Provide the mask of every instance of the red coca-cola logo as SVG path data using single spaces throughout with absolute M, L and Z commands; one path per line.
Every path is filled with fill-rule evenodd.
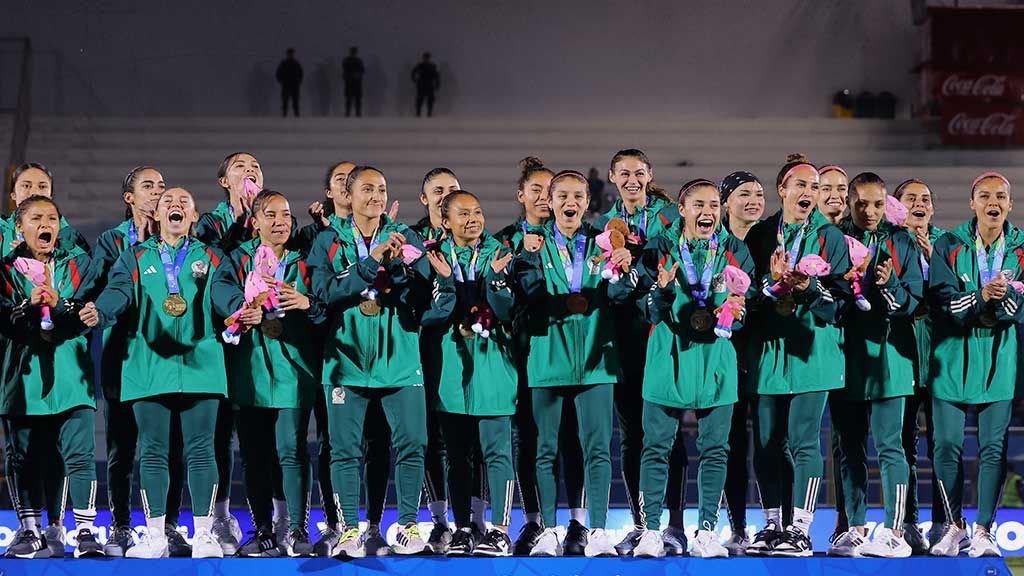
M 1007 75 L 984 74 L 980 76 L 963 78 L 955 74 L 951 74 L 942 82 L 941 95 L 946 96 L 1002 97 L 1006 94 L 1007 80 Z
M 953 116 L 947 124 L 947 133 L 951 135 L 964 136 L 985 136 L 1010 137 L 1014 136 L 1018 115 L 1006 113 L 993 113 L 983 117 L 973 117 L 964 112 L 960 112 Z

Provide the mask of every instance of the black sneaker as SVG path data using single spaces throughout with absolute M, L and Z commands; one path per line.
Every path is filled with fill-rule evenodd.
M 117 526 L 110 528 L 109 534 L 106 542 L 104 546 L 104 552 L 106 556 L 113 557 L 123 557 L 125 553 L 134 543 L 133 536 L 133 532 L 130 526 Z
M 435 554 L 446 554 L 453 538 L 453 534 L 446 522 L 435 522 L 427 541 L 427 547 Z
M 332 527 L 327 527 L 321 531 L 319 539 L 312 548 L 316 557 L 331 557 L 334 549 L 339 543 L 341 535 Z
M 473 556 L 488 557 L 506 557 L 511 555 L 512 543 L 507 533 L 497 529 L 492 529 L 486 533 L 473 552 Z
M 95 535 L 88 529 L 83 528 L 78 531 L 76 537 L 77 545 L 74 551 L 74 558 L 96 558 L 105 556 L 102 545 L 96 539 Z
M 529 556 L 540 535 L 543 533 L 543 527 L 536 522 L 531 521 L 524 524 L 516 541 L 513 547 L 513 555 L 518 556 Z
M 641 529 L 634 528 L 617 544 L 614 547 L 618 556 L 632 556 L 633 551 L 639 543 L 641 537 L 644 531 Z
M 309 557 L 313 556 L 313 546 L 310 541 L 306 528 L 298 528 L 289 531 L 285 537 L 285 548 L 286 552 L 289 557 Z
M 772 555 L 778 557 L 808 557 L 813 555 L 812 543 L 808 536 L 802 532 L 792 527 L 788 527 L 782 534 L 774 545 Z
M 166 526 L 165 533 L 168 543 L 168 551 L 170 557 L 192 557 L 192 546 L 187 542 L 182 534 L 178 531 L 176 527 Z
M 252 536 L 245 542 L 241 545 L 236 553 L 236 557 L 247 557 L 251 558 L 264 557 L 279 557 L 281 553 L 273 531 L 261 530 L 249 531 Z
M 43 535 L 38 535 L 31 530 L 18 529 L 13 542 L 6 550 L 4 555 L 6 558 L 29 559 L 35 559 L 50 558 L 52 554 Z
M 366 557 L 386 556 L 391 554 L 391 549 L 381 531 L 379 525 L 371 524 L 362 535 L 363 539 L 363 547 Z
M 473 532 L 470 528 L 462 528 L 454 532 L 447 551 L 447 557 L 465 557 L 472 556 L 476 545 L 476 539 Z
M 782 531 L 778 525 L 774 520 L 769 520 L 763 529 L 755 534 L 753 541 L 747 548 L 746 554 L 749 556 L 771 556 L 776 543 L 782 535 Z
M 589 532 L 586 527 L 576 520 L 571 520 L 567 528 L 566 535 L 562 545 L 564 556 L 583 556 L 586 547 L 588 543 Z

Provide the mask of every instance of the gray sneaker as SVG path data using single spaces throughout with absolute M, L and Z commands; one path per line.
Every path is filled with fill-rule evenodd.
M 66 535 L 63 527 L 55 524 L 51 524 L 45 529 L 44 537 L 47 545 L 50 550 L 52 558 L 61 558 L 65 557 L 66 545 Z
M 911 548 L 913 555 L 927 555 L 929 548 L 920 529 L 917 524 L 908 522 L 903 525 L 903 538 Z
M 319 540 L 314 544 L 313 549 L 315 556 L 320 557 L 332 557 L 334 550 L 337 546 L 342 535 L 330 526 L 321 531 Z
M 673 526 L 667 526 L 661 534 L 665 556 L 680 557 L 685 555 L 688 545 L 688 540 L 684 530 Z
M 446 522 L 435 522 L 433 527 L 428 537 L 427 546 L 434 554 L 442 555 L 446 554 L 453 538 L 453 533 Z
M 750 545 L 750 541 L 747 537 L 745 532 L 741 531 L 735 531 L 730 538 L 724 545 L 729 554 L 730 557 L 741 557 L 746 555 L 746 548 Z
M 37 535 L 31 530 L 19 529 L 15 534 L 13 541 L 5 551 L 4 557 L 8 558 L 29 559 L 51 558 L 51 552 L 44 537 Z
M 104 546 L 104 552 L 107 557 L 123 557 L 125 553 L 134 543 L 134 533 L 130 526 L 119 526 L 110 528 L 108 537 Z
M 224 556 L 233 556 L 239 551 L 242 534 L 237 521 L 232 514 L 225 517 L 216 517 L 213 522 L 212 529 L 212 533 L 214 537 L 221 546 Z
M 858 558 L 862 557 L 862 550 L 869 542 L 855 527 L 851 527 L 847 531 L 842 533 L 832 542 L 827 551 L 827 556 L 839 557 Z
M 305 528 L 298 528 L 288 532 L 284 537 L 285 553 L 290 557 L 313 557 L 313 546 L 310 541 L 308 534 Z
M 930 550 L 931 556 L 955 557 L 959 555 L 962 551 L 970 547 L 971 543 L 967 530 L 959 527 L 956 523 L 946 523 L 943 528 L 943 532 L 941 537 L 938 542 L 933 545 Z
M 387 556 L 391 554 L 391 549 L 381 531 L 379 525 L 369 525 L 367 529 L 361 536 L 364 553 L 365 557 Z

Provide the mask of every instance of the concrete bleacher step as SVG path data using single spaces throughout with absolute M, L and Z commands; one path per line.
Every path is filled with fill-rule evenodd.
M 965 218 L 966 189 L 975 174 L 996 167 L 1013 179 L 1024 178 L 1024 152 L 1017 150 L 968 150 L 937 148 L 938 138 L 930 126 L 917 121 L 845 120 L 810 118 L 674 118 L 659 122 L 635 122 L 622 118 L 591 120 L 540 119 L 528 121 L 470 118 L 363 118 L 71 118 L 41 117 L 33 120 L 29 157 L 55 168 L 58 193 L 79 228 L 111 225 L 122 212 L 119 185 L 125 171 L 140 163 L 156 164 L 170 184 L 185 186 L 196 194 L 200 209 L 208 209 L 223 197 L 214 177 L 222 156 L 234 150 L 251 150 L 262 163 L 268 186 L 286 192 L 299 206 L 321 197 L 323 173 L 328 165 L 343 158 L 375 165 L 386 171 L 391 197 L 403 202 L 402 218 L 411 222 L 423 213 L 416 200 L 423 173 L 438 165 L 448 166 L 459 173 L 461 184 L 481 196 L 493 230 L 514 218 L 521 210 L 514 199 L 518 160 L 526 155 L 537 155 L 554 168 L 597 169 L 603 176 L 611 155 L 621 147 L 643 148 L 654 164 L 656 179 L 672 193 L 686 179 L 697 177 L 719 178 L 737 168 L 758 173 L 767 186 L 769 210 L 775 209 L 774 176 L 788 153 L 799 150 L 818 162 L 839 162 L 852 173 L 870 168 L 892 183 L 914 176 L 930 183 L 937 199 L 937 223 L 947 226 Z

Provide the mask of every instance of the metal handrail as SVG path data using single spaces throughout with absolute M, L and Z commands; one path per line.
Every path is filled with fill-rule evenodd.
M 16 106 L 14 110 L 14 122 L 4 183 L 8 182 L 11 174 L 16 167 L 25 161 L 26 152 L 30 128 L 31 104 L 31 86 L 32 46 L 30 37 L 1 39 L 4 42 L 15 42 L 19 44 L 22 50 L 22 58 Z M 5 192 L 4 197 L 10 197 Z

